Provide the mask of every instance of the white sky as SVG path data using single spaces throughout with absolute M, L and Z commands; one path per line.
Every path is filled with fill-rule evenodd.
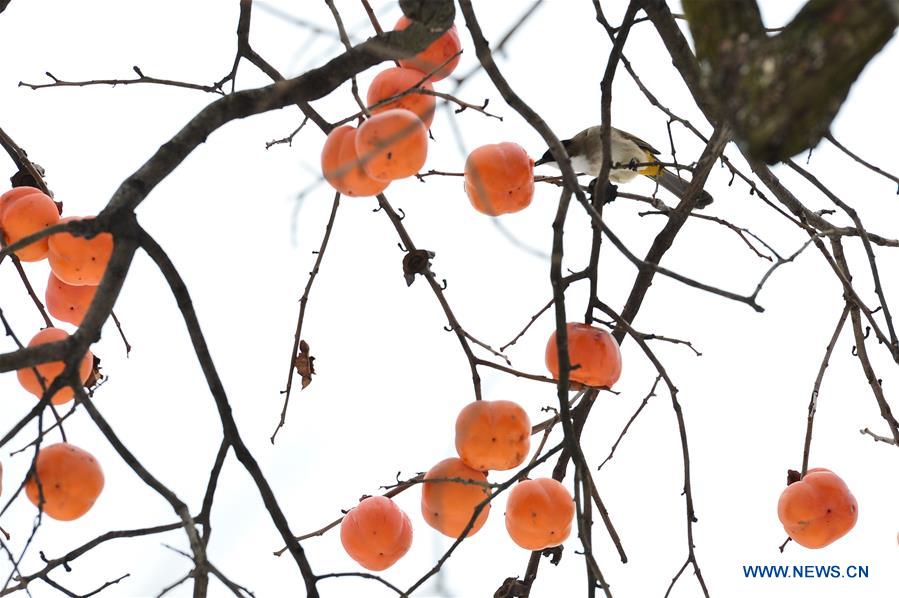
M 139 209 L 139 220 L 167 248 L 187 282 L 244 438 L 260 462 L 297 534 L 319 528 L 362 495 L 452 455 L 454 415 L 473 398 L 467 363 L 430 290 L 421 281 L 406 289 L 394 230 L 373 199 L 344 199 L 303 328 L 319 372 L 309 388 L 293 397 L 286 427 L 272 446 L 300 295 L 334 195 L 323 185 L 299 202 L 296 195 L 316 182 L 322 135 L 310 125 L 288 146 L 265 149 L 265 142 L 289 134 L 301 120 L 295 107 L 230 124 L 211 136 Z M 850 535 L 824 550 L 776 549 L 785 537 L 775 512 L 787 469 L 800 466 L 808 398 L 821 357 L 841 309 L 841 291 L 823 259 L 812 250 L 775 274 L 760 297 L 764 314 L 657 277 L 635 324 L 641 330 L 690 339 L 704 354 L 699 359 L 682 346 L 655 346 L 681 391 L 692 453 L 697 555 L 713 597 L 740 598 L 765 594 L 796 597 L 881 596 L 897 584 L 896 450 L 861 436 L 860 427 L 886 431 L 852 349 L 849 327 L 844 331 L 822 389 L 811 462 L 842 475 L 860 502 L 860 520 Z M 96 214 L 119 184 L 214 96 L 195 91 L 150 87 L 27 90 L 18 81 L 43 81 L 46 70 L 63 79 L 130 77 L 136 64 L 148 75 L 208 83 L 226 74 L 233 58 L 238 1 L 152 2 L 14 0 L 0 19 L 0 123 L 47 171 L 49 184 L 70 214 Z M 137 257 L 116 309 L 135 348 L 128 360 L 112 326 L 95 349 L 109 378 L 95 401 L 133 453 L 197 512 L 220 437 L 219 421 L 170 294 L 148 258 Z M 472 210 L 457 178 L 397 181 L 386 191 L 418 245 L 436 252 L 434 270 L 449 281 L 447 297 L 466 330 L 494 346 L 507 342 L 550 296 L 548 261 L 509 243 L 488 218 Z M 614 457 L 596 478 L 631 560 L 622 566 L 600 524 L 595 531 L 596 556 L 616 596 L 660 596 L 687 555 L 680 448 L 670 398 L 662 391 L 650 403 Z M 563 138 L 599 121 L 599 84 L 610 46 L 587 1 L 549 0 L 498 59 L 512 85 Z M 210 558 L 215 565 L 261 597 L 286 595 L 302 586 L 293 560 L 270 555 L 282 545 L 248 477 L 232 456 L 226 464 L 215 503 Z M 34 546 L 54 558 L 105 531 L 175 522 L 169 506 L 129 471 L 81 412 L 65 425 L 71 441 L 96 455 L 106 472 L 107 486 L 92 512 L 74 523 L 45 521 Z M 188 561 L 160 544 L 188 547 L 182 532 L 106 543 L 53 578 L 80 593 L 128 572 L 132 577 L 102 595 L 151 596 L 188 571 Z M 896 170 L 895 68 L 899 50 L 894 42 L 868 66 L 833 127 L 838 140 L 886 168 Z M 421 596 L 490 596 L 506 577 L 523 574 L 528 556 L 505 535 L 500 497 L 485 527 L 459 550 Z M 729 230 L 691 220 L 665 258 L 665 266 L 727 289 L 748 293 L 768 267 Z M 427 168 L 461 171 L 463 162 L 448 119 L 456 119 L 468 146 L 514 140 L 539 157 L 545 146 L 480 74 L 460 92 L 470 102 L 485 100 L 505 121 L 438 110 Z M 824 142 L 811 158 L 810 169 L 855 207 L 874 231 L 892 238 L 898 236 L 896 186 L 850 162 Z M 632 342 L 626 342 L 619 396 L 604 395 L 594 409 L 582 440 L 589 461 L 598 465 L 655 378 L 651 366 Z M 341 52 L 340 46 L 256 8 L 251 39 L 256 50 L 287 74 L 296 75 Z M 749 227 L 785 255 L 801 246 L 804 235 L 715 167 L 708 188 L 717 200 L 707 212 Z M 644 81 L 668 106 L 710 133 L 648 22 L 634 28 L 625 49 Z M 420 519 L 417 488 L 397 498 L 416 529 L 412 550 L 385 576 L 403 588 L 421 576 L 450 544 Z M 613 122 L 666 149 L 665 115 L 650 107 L 623 69 L 615 78 Z M 500 220 L 516 239 L 547 253 L 558 190 L 540 184 L 531 208 Z M 869 565 L 868 580 L 746 580 L 743 564 Z M 537 421 L 542 406 L 555 404 L 555 388 L 483 370 L 485 398 L 517 400 Z M 571 539 L 559 568 L 543 563 L 532 597 L 582 596 L 586 571 Z M 640 256 L 664 221 L 636 215 L 644 207 L 620 199 L 606 211 L 607 222 Z M 30 338 L 42 324 L 10 266 L 0 269 L 1 306 L 22 338 Z M 609 244 L 601 257 L 600 297 L 620 308 L 636 272 Z M 543 350 L 553 319 L 545 315 L 509 353 L 516 368 L 543 374 Z M 315 572 L 356 570 L 334 532 L 304 544 Z M 530 1 L 475 3 L 487 38 L 496 41 Z M 575 205 L 566 230 L 567 266 L 580 269 L 588 258 L 589 222 Z M 34 404 L 9 373 L 0 378 L 0 420 L 10 426 Z M 29 532 L 35 508 L 20 497 L 1 522 L 18 550 Z M 322 596 L 387 596 L 379 585 L 330 579 L 321 583 Z M 333 23 L 323 2 L 270 3 L 331 30 Z M 314 105 L 332 121 L 354 111 L 348 84 Z M 356 42 L 370 35 L 359 2 L 337 1 Z M 896 252 L 877 252 L 888 298 L 899 292 Z M 763 1 L 768 26 L 784 24 L 803 2 Z M 831 206 L 809 186 L 779 168 L 778 173 L 813 210 Z M 859 243 L 848 242 L 860 294 L 874 300 Z M 24 477 L 31 456 L 4 457 L 6 494 Z M 883 351 L 871 342 L 875 366 L 891 399 L 895 383 Z M 694 161 L 702 147 L 676 127 L 678 158 Z M 245 62 L 237 78 L 240 88 L 265 85 L 266 78 Z M 582 318 L 586 286 L 578 286 L 568 296 L 570 320 Z M 460 13 L 457 18 L 465 50 L 458 73 L 477 63 Z M 677 598 L 702 595 L 689 573 L 671 594 Z M 44 262 L 26 267 L 41 292 L 48 268 Z M 386 27 L 400 14 L 393 1 L 378 3 Z M 31 425 L 4 450 L 4 455 L 32 440 Z M 619 20 L 626 2 L 606 2 L 611 19 Z M 42 566 L 35 549 L 22 568 L 28 573 Z M 653 186 L 644 180 L 626 189 L 649 194 Z M 52 595 L 47 586 L 35 581 L 34 596 Z M 359 76 L 363 91 L 378 68 Z M 14 170 L 1 161 L 5 180 Z

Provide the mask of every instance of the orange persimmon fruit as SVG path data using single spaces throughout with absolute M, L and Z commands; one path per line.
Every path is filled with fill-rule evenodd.
M 788 485 L 781 495 L 778 502 L 778 516 L 788 535 L 799 544 L 807 548 L 823 548 L 847 534 L 854 526 L 858 517 L 858 503 L 843 480 L 831 471 L 823 468 L 809 469 L 800 480 Z
M 482 213 L 493 216 L 517 212 L 528 206 L 532 202 L 534 191 L 533 160 L 521 146 L 510 141 L 496 144 L 489 144 L 477 148 L 470 153 L 466 161 L 464 171 L 464 188 L 474 208 Z
M 63 361 L 41 363 L 34 368 L 28 367 L 17 370 L 17 377 L 23 388 L 39 398 L 43 397 L 43 389 L 39 380 L 34 371 L 35 368 L 43 379 L 47 387 L 64 371 L 65 365 Z M 28 347 L 65 340 L 70 336 L 66 331 L 50 327 L 42 330 L 35 335 L 28 344 Z M 93 354 L 87 350 L 79 365 L 79 380 L 86 382 L 92 372 L 93 364 Z M 74 393 L 71 387 L 65 386 L 56 392 L 51 400 L 54 405 L 63 404 L 73 399 Z
M 468 466 L 460 458 L 448 458 L 438 463 L 427 472 L 422 490 L 421 507 L 423 518 L 433 528 L 451 538 L 458 538 L 467 527 L 478 504 L 489 496 L 488 487 L 481 485 L 487 482 L 485 474 Z M 466 537 L 474 535 L 484 524 L 491 508 L 489 502 L 480 512 Z M 454 479 L 467 480 L 475 483 L 440 481 L 430 482 L 426 480 L 445 480 Z
M 55 318 L 79 326 L 95 295 L 97 287 L 88 285 L 78 286 L 68 284 L 60 280 L 52 271 L 48 280 L 45 296 L 47 311 Z
M 30 474 L 25 485 L 26 494 L 32 503 L 39 506 L 42 495 L 44 513 L 57 520 L 68 521 L 79 518 L 89 511 L 99 496 L 104 486 L 104 476 L 100 465 L 89 452 L 67 443 L 59 443 L 39 449 L 35 465 L 35 473 Z
M 401 67 L 416 69 L 426 74 L 434 73 L 430 76 L 429 81 L 439 81 L 449 76 L 456 68 L 460 59 L 461 44 L 456 25 L 452 26 L 424 50 L 413 57 L 399 60 Z M 412 23 L 407 17 L 402 16 L 395 25 L 394 30 L 404 30 Z
M 27 186 L 12 187 L 12 189 L 0 195 L 0 222 L 1 222 L 6 209 L 12 205 L 18 198 L 33 194 L 42 194 L 43 192 L 38 188 Z
M 606 330 L 581 323 L 567 323 L 569 361 L 571 365 L 570 382 L 599 387 L 612 387 L 620 377 L 622 366 L 621 356 L 618 344 L 614 337 Z M 558 378 L 559 373 L 558 352 L 555 332 L 553 332 L 546 347 L 545 360 L 548 369 L 554 378 Z
M 332 187 L 344 195 L 355 197 L 377 195 L 387 188 L 389 181 L 378 181 L 369 177 L 363 169 L 356 152 L 356 138 L 358 130 L 351 126 L 345 125 L 336 128 L 328 135 L 321 154 L 321 165 L 323 175 Z
M 407 177 L 416 174 L 426 162 L 428 145 L 427 130 L 420 118 L 413 112 L 398 107 L 374 115 L 360 125 L 355 141 L 356 153 L 362 161 L 362 168 L 370 177 L 379 181 L 388 181 Z
M 564 542 L 570 534 L 575 511 L 573 500 L 566 488 L 556 480 L 549 478 L 539 478 L 520 482 L 513 488 L 508 497 L 505 516 L 506 528 L 513 541 L 521 547 L 529 550 L 536 551 L 558 546 Z
M 472 402 L 462 409 L 456 420 L 455 446 L 460 457 L 469 467 L 482 471 L 513 469 L 522 463 L 528 454 L 530 447 L 531 424 L 528 415 L 520 405 L 511 401 L 489 401 L 482 400 Z
M 415 87 L 426 75 L 415 69 L 393 67 L 383 71 L 376 76 L 369 87 L 367 95 L 367 104 L 371 107 L 380 102 Z M 431 126 L 436 108 L 436 96 L 418 92 L 412 92 L 388 102 L 371 110 L 375 114 L 396 108 L 407 109 L 419 116 L 426 128 Z M 418 86 L 427 90 L 433 90 L 433 86 L 427 81 Z
M 349 556 L 363 567 L 372 571 L 381 571 L 388 568 L 398 561 L 411 547 L 413 534 L 410 519 L 390 498 L 379 496 L 371 496 L 363 500 L 343 518 L 340 530 L 341 543 Z
M 95 286 L 99 285 L 111 256 L 114 244 L 112 235 L 106 232 L 98 234 L 91 238 L 79 237 L 66 232 L 54 234 L 50 236 L 48 257 L 51 269 L 60 280 L 68 284 L 76 286 Z M 82 219 L 77 217 L 62 218 L 61 223 Z
M 51 198 L 38 190 L 27 193 L 23 192 L 3 194 L 7 199 L 3 202 L 2 219 L 0 226 L 3 230 L 6 244 L 11 244 L 51 226 L 57 224 L 60 220 L 58 207 Z M 48 238 L 46 237 L 17 250 L 15 254 L 21 260 L 27 262 L 36 262 L 48 256 Z

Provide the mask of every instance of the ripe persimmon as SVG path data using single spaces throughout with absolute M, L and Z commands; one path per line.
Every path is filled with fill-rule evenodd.
M 25 485 L 26 494 L 33 504 L 39 506 L 42 495 L 44 513 L 55 519 L 66 521 L 74 520 L 84 515 L 93 505 L 104 487 L 104 477 L 101 467 L 94 457 L 86 451 L 68 443 L 59 443 L 39 449 L 35 465 L 35 471 L 29 475 Z
M 511 401 L 481 401 L 470 402 L 459 414 L 456 421 L 455 445 L 460 458 L 470 467 L 481 471 L 513 469 L 522 463 L 528 454 L 530 447 L 531 424 L 527 414 L 521 406 Z
M 79 326 L 96 293 L 97 287 L 88 285 L 78 286 L 71 285 L 62 281 L 51 272 L 48 281 L 45 296 L 47 310 L 55 318 Z
M 439 81 L 449 76 L 456 68 L 460 60 L 461 42 L 455 25 L 452 25 L 448 30 L 433 42 L 423 51 L 411 58 L 399 60 L 401 66 L 418 70 L 426 74 L 435 73 L 429 77 L 429 81 Z M 402 16 L 395 25 L 394 30 L 404 30 L 412 23 L 407 17 Z
M 611 387 L 620 377 L 622 365 L 618 343 L 608 331 L 582 323 L 567 323 L 567 338 L 569 361 L 571 365 L 570 376 L 571 382 L 590 386 Z M 554 378 L 558 378 L 559 371 L 556 333 L 553 332 L 547 345 L 545 356 L 546 365 Z
M 477 505 L 489 496 L 488 487 L 481 485 L 487 482 L 485 474 L 466 465 L 460 458 L 448 458 L 438 463 L 427 472 L 422 490 L 421 509 L 425 521 L 436 530 L 452 538 L 458 538 L 467 527 Z M 481 511 L 465 537 L 473 536 L 484 524 L 491 508 L 489 502 Z M 477 483 L 441 481 L 428 482 L 428 480 L 459 479 Z
M 41 363 L 34 368 L 28 367 L 17 370 L 17 377 L 23 388 L 39 398 L 43 397 L 43 389 L 39 380 L 34 371 L 35 368 L 43 379 L 45 384 L 48 388 L 52 383 L 65 369 L 65 365 L 63 361 Z M 35 335 L 28 344 L 28 348 L 43 344 L 62 341 L 68 338 L 69 334 L 63 330 L 51 327 L 42 330 Z M 80 363 L 79 368 L 79 380 L 86 382 L 91 374 L 93 366 L 93 354 L 87 350 Z M 73 399 L 74 393 L 71 387 L 65 386 L 58 390 L 51 400 L 54 405 L 63 404 Z
M 388 181 L 407 177 L 417 173 L 426 161 L 428 145 L 427 130 L 423 123 L 415 113 L 401 108 L 393 108 L 374 115 L 360 126 L 355 141 L 356 152 L 362 161 L 362 168 L 370 177 L 379 181 Z
M 542 550 L 561 545 L 570 535 L 575 509 L 572 497 L 562 484 L 552 478 L 539 478 L 532 480 L 525 480 L 517 484 L 510 492 L 507 503 L 505 517 L 506 528 L 513 541 L 523 548 L 534 551 Z
M 86 285 L 95 286 L 99 285 L 111 256 L 113 249 L 113 236 L 109 233 L 101 233 L 91 238 L 79 237 L 66 232 L 54 234 L 50 236 L 48 257 L 51 269 L 60 280 L 68 284 L 76 286 L 82 286 Z M 60 223 L 82 219 L 75 217 L 63 218 Z
M 778 516 L 788 535 L 799 544 L 807 548 L 823 548 L 847 534 L 854 526 L 858 517 L 858 503 L 843 480 L 831 471 L 823 468 L 815 468 L 807 471 L 804 477 L 788 486 L 782 493 L 778 502 Z
M 427 90 L 433 90 L 433 86 L 427 82 L 419 84 L 425 77 L 424 73 L 414 69 L 398 67 L 392 67 L 383 71 L 376 76 L 369 87 L 367 95 L 367 104 L 371 107 L 380 102 L 417 86 Z M 430 127 L 433 120 L 436 107 L 436 96 L 418 92 L 412 92 L 370 110 L 375 114 L 396 108 L 407 109 L 418 115 L 426 127 Z
M 0 223 L 1 221 L 6 209 L 14 203 L 18 198 L 33 194 L 42 194 L 43 192 L 38 188 L 27 186 L 12 187 L 12 189 L 0 195 Z
M 511 142 L 483 145 L 470 153 L 466 161 L 464 171 L 465 190 L 474 208 L 482 213 L 493 216 L 520 211 L 531 203 L 534 192 L 533 160 L 521 146 Z
M 356 152 L 356 143 L 357 129 L 347 124 L 336 128 L 328 135 L 322 151 L 321 160 L 322 173 L 329 184 L 342 194 L 353 197 L 378 195 L 389 185 L 389 181 L 378 181 L 369 177 L 363 169 Z
M 380 571 L 388 568 L 406 554 L 412 543 L 412 529 L 410 519 L 391 499 L 381 496 L 371 496 L 363 500 L 354 508 L 348 512 L 341 523 L 340 534 L 341 542 L 348 555 L 363 567 L 373 571 Z
M 57 224 L 60 220 L 58 207 L 51 198 L 38 190 L 38 192 L 4 195 L 7 199 L 4 204 L 1 226 L 3 230 L 6 244 L 11 244 L 51 226 Z M 26 262 L 36 262 L 48 256 L 48 238 L 46 237 L 28 245 L 15 252 L 19 259 Z

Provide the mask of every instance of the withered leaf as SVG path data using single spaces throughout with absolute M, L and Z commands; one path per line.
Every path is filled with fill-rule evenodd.
M 555 547 L 546 549 L 542 551 L 542 556 L 549 558 L 551 564 L 557 566 L 560 562 L 562 557 L 563 549 L 562 545 Z
M 26 186 L 39 188 L 40 185 L 32 174 L 26 168 L 22 168 L 11 177 L 10 180 L 13 187 Z M 42 178 L 45 174 L 45 170 L 38 163 L 31 163 L 35 170 Z
M 404 257 L 402 262 L 405 281 L 407 282 L 407 286 L 411 286 L 414 281 L 416 274 L 426 274 L 431 272 L 430 267 L 431 267 L 430 260 L 435 257 L 435 253 L 424 249 L 416 249 L 407 253 Z
M 299 346 L 299 353 L 296 358 L 294 364 L 297 372 L 301 377 L 301 388 L 304 389 L 311 383 L 312 377 L 315 373 L 314 366 L 315 357 L 311 356 L 309 352 L 309 344 L 305 341 L 301 339 Z
M 100 364 L 101 360 L 98 356 L 93 355 L 93 363 L 91 372 L 84 384 L 88 391 L 88 396 L 93 396 L 94 391 L 103 380 L 105 377 L 101 372 Z

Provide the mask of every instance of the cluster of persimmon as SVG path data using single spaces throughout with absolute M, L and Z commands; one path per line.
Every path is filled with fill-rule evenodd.
M 506 471 L 522 466 L 530 451 L 531 423 L 525 410 L 515 402 L 477 400 L 464 407 L 457 417 L 455 428 L 455 445 L 459 456 L 442 460 L 429 470 L 422 481 L 421 512 L 426 523 L 448 537 L 473 536 L 483 527 L 490 512 L 491 486 L 487 477 L 488 471 Z M 562 484 L 550 477 L 519 481 L 510 492 L 506 505 L 505 524 L 508 534 L 517 545 L 528 550 L 542 550 L 562 544 L 570 534 L 575 510 L 571 495 Z M 408 517 L 391 499 L 381 496 L 367 497 L 343 519 L 340 537 L 347 553 L 362 566 L 371 570 L 382 570 L 392 565 L 408 551 L 412 542 L 412 527 Z M 566 326 L 572 384 L 608 388 L 615 384 L 621 374 L 621 356 L 617 342 L 608 331 L 581 323 L 570 323 Z M 546 348 L 546 365 L 555 378 L 559 374 L 556 334 L 552 333 Z
M 47 310 L 54 318 L 78 326 L 90 306 L 112 252 L 113 240 L 110 234 L 102 232 L 89 240 L 63 231 L 22 246 L 13 253 L 23 262 L 49 261 L 50 271 L 45 297 Z M 48 515 L 59 520 L 71 520 L 80 517 L 90 509 L 103 487 L 103 474 L 96 460 L 84 450 L 67 443 L 61 443 L 39 449 L 34 469 L 25 485 L 26 495 Z M 59 208 L 52 198 L 36 187 L 21 186 L 0 195 L 0 226 L 4 245 L 11 245 L 45 229 L 77 218 L 61 218 Z M 39 398 L 65 369 L 64 361 L 53 361 L 17 370 L 17 378 L 24 389 Z M 49 327 L 36 333 L 26 346 L 31 347 L 66 340 L 70 334 L 61 328 Z M 79 363 L 78 377 L 83 385 L 92 374 L 94 360 L 92 353 L 88 349 Z M 50 399 L 55 406 L 67 403 L 75 397 L 71 386 L 61 386 Z
M 54 234 L 29 244 L 15 251 L 15 255 L 23 262 L 35 262 L 47 259 L 51 269 L 45 296 L 48 311 L 54 318 L 79 326 L 93 298 L 112 253 L 113 239 L 109 233 L 101 233 L 89 239 L 63 232 Z M 24 186 L 14 188 L 0 196 L 0 222 L 4 235 L 4 243 L 8 245 L 19 241 L 46 228 L 81 218 L 75 217 L 61 218 L 58 206 L 50 197 L 37 188 Z
M 461 45 L 455 25 L 419 54 L 377 74 L 368 89 L 367 104 L 372 115 L 357 128 L 347 125 L 337 127 L 329 134 L 322 151 L 321 165 L 324 178 L 340 193 L 350 196 L 372 196 L 383 192 L 392 181 L 416 175 L 426 161 L 428 145 L 427 130 L 433 121 L 436 105 L 432 83 L 448 77 L 458 64 Z M 465 164 L 464 186 L 472 204 L 478 211 L 493 216 L 520 211 L 530 204 L 534 194 L 533 161 L 524 149 L 515 143 L 504 142 L 482 146 L 471 152 Z M 395 30 L 405 29 L 411 22 L 403 16 L 395 25 Z
M 468 404 L 458 415 L 455 427 L 455 445 L 459 456 L 441 460 L 426 473 L 422 482 L 421 510 L 425 523 L 450 538 L 471 537 L 483 527 L 490 512 L 491 486 L 486 475 L 492 470 L 505 471 L 519 467 L 529 455 L 531 424 L 526 411 L 517 403 L 502 400 L 494 401 L 479 400 Z M 506 529 L 514 543 L 529 550 L 540 550 L 562 544 L 570 534 L 574 511 L 572 497 L 560 482 L 548 478 L 520 481 L 510 492 L 505 515 Z M 363 567 L 377 572 L 391 566 L 408 551 L 412 542 L 412 528 L 408 516 L 389 498 L 382 496 L 364 498 L 341 522 L 341 540 L 346 552 Z
M 436 104 L 432 83 L 448 77 L 458 65 L 461 45 L 456 28 L 453 26 L 421 53 L 379 73 L 371 83 L 367 95 L 368 111 L 372 114 L 358 128 L 348 125 L 339 126 L 330 132 L 322 150 L 321 163 L 324 178 L 340 193 L 350 196 L 372 196 L 383 192 L 391 181 L 408 177 L 417 173 L 426 161 L 428 146 L 428 129 L 433 121 Z M 403 16 L 395 25 L 395 31 L 404 29 L 412 23 Z

